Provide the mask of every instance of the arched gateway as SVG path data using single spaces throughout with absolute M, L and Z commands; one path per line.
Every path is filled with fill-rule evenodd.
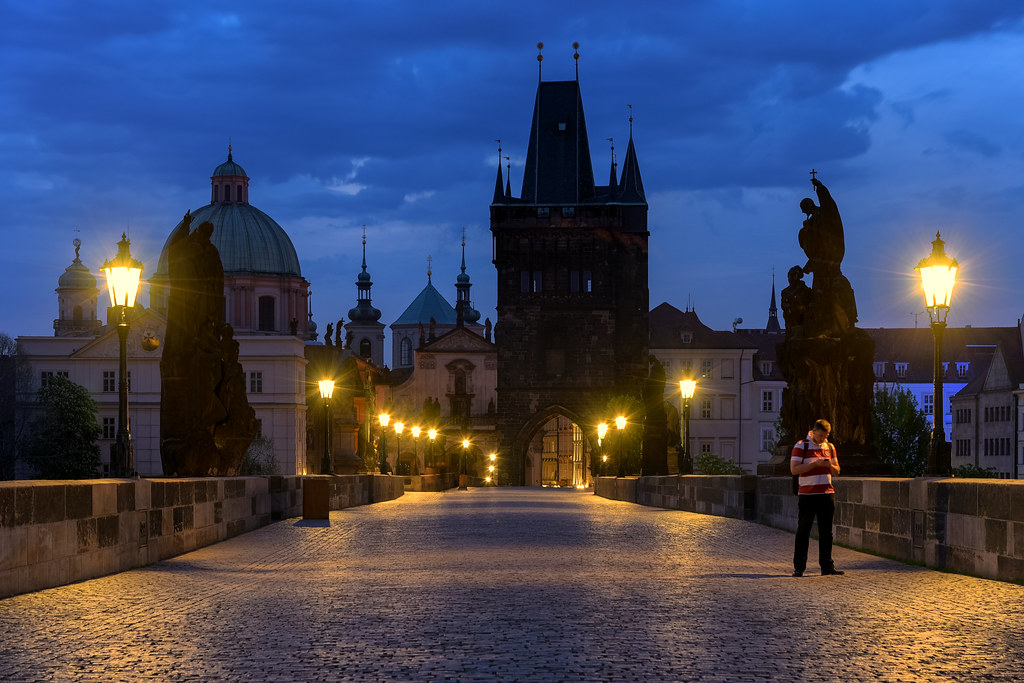
M 499 167 L 490 213 L 497 281 L 497 429 L 501 451 L 510 459 L 511 484 L 537 484 L 554 467 L 557 480 L 562 480 L 562 464 L 544 458 L 542 442 L 540 464 L 532 456 L 537 436 L 558 416 L 575 424 L 581 449 L 596 444 L 595 424 L 609 417 L 601 414 L 611 395 L 637 395 L 648 371 L 648 255 L 647 206 L 631 132 L 620 178 L 613 153 L 608 184 L 597 186 L 594 182 L 579 81 L 539 82 L 520 198 L 513 197 Z M 556 443 L 546 448 L 562 448 L 555 425 Z

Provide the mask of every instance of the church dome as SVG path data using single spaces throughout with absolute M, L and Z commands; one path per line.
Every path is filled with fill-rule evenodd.
M 207 220 L 215 226 L 210 240 L 219 251 L 225 274 L 247 273 L 293 277 L 301 277 L 299 262 L 293 243 L 280 225 L 264 212 L 248 204 L 220 202 L 204 206 L 192 212 L 192 231 Z M 159 258 L 157 273 L 166 277 L 168 270 L 168 245 L 166 241 Z
M 65 271 L 58 279 L 58 287 L 62 289 L 69 289 L 86 291 L 96 289 L 97 280 L 84 265 L 77 256 L 72 264 L 67 267 Z
M 248 177 L 244 170 L 240 165 L 233 161 L 230 150 L 227 161 L 217 166 L 212 175 L 212 177 Z

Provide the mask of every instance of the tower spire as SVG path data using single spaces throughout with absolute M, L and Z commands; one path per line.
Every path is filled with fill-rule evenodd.
M 610 190 L 615 191 L 617 188 L 617 165 L 613 138 L 610 137 L 606 139 L 611 143 L 610 147 L 611 157 L 611 163 L 609 185 Z
M 459 320 L 471 325 L 478 323 L 481 314 L 471 306 L 470 292 L 471 285 L 470 277 L 466 272 L 465 247 L 466 247 L 466 227 L 462 228 L 462 254 L 461 271 L 457 278 L 456 284 L 457 298 L 456 308 Z
M 498 158 L 496 182 L 492 203 L 499 203 L 504 197 L 502 172 L 501 166 L 502 154 L 501 139 L 494 140 L 498 143 Z
M 579 81 L 579 57 L 580 59 L 579 50 L 579 42 L 577 41 L 573 43 L 574 54 L 573 56 L 575 64 L 575 73 L 577 84 Z
M 366 257 L 366 227 L 364 223 L 362 233 L 362 268 L 357 277 L 357 304 L 355 308 L 349 310 L 348 315 L 350 323 L 358 323 L 377 322 L 381 316 L 381 312 L 372 306 L 371 292 L 372 284 L 371 277 L 367 270 Z
M 768 321 L 767 321 L 765 330 L 768 332 L 778 332 L 782 330 L 778 319 L 778 310 L 776 304 L 775 275 L 774 269 L 773 267 L 772 276 L 772 287 Z
M 542 64 L 543 58 L 542 51 L 544 46 L 543 42 L 538 42 L 537 45 L 538 53 L 537 57 L 538 65 L 538 83 L 542 83 Z

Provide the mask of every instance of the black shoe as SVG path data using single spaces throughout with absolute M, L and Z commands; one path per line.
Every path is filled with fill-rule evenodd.
M 802 577 L 804 572 L 802 571 L 804 570 L 794 570 L 792 574 L 793 577 Z
M 824 569 L 821 571 L 821 575 L 843 575 L 846 573 L 833 567 L 828 569 Z

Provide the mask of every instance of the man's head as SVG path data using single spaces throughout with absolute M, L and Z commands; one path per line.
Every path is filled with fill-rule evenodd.
M 823 443 L 828 437 L 831 431 L 831 425 L 827 420 L 819 419 L 814 424 L 812 428 L 812 437 L 815 443 Z
M 800 207 L 803 213 L 809 216 L 814 213 L 817 208 L 812 199 L 808 198 L 804 198 L 800 203 Z

